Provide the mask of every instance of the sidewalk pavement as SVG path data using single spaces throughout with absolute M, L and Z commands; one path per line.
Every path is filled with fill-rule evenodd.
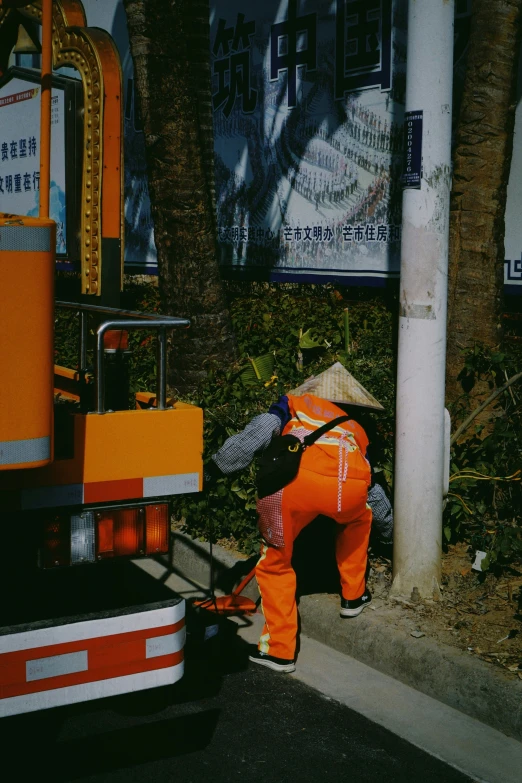
M 339 601 L 326 594 L 303 595 L 299 602 L 301 629 L 304 634 L 389 676 L 498 730 L 508 736 L 522 741 L 522 681 L 510 677 L 501 670 L 461 651 L 426 638 L 413 638 L 405 632 L 389 626 L 384 615 L 367 611 L 352 620 L 341 620 L 339 616 Z M 171 566 L 173 571 L 207 588 L 210 581 L 210 544 L 193 540 L 184 534 L 174 533 Z M 215 585 L 229 592 L 251 568 L 252 563 L 214 544 L 213 550 Z M 259 596 L 255 578 L 242 593 L 256 601 Z

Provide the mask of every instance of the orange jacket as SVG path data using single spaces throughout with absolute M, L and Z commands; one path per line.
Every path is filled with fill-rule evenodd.
M 369 441 L 363 428 L 352 419 L 338 425 L 324 434 L 320 439 L 304 451 L 301 462 L 301 468 L 326 476 L 339 476 L 339 444 L 342 438 L 348 461 L 347 478 L 364 480 L 369 487 L 371 480 L 370 465 L 365 455 Z M 340 408 L 333 403 L 310 394 L 296 396 L 287 394 L 292 419 L 285 426 L 282 434 L 295 434 L 300 431 L 304 435 L 317 429 L 325 423 L 345 414 Z

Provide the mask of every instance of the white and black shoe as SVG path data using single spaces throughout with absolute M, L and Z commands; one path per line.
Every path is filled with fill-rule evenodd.
M 367 588 L 361 597 L 352 600 L 341 598 L 341 604 L 340 617 L 354 617 L 360 614 L 367 605 L 371 604 L 372 598 L 370 591 Z
M 294 660 L 278 658 L 262 652 L 256 649 L 249 656 L 249 660 L 254 663 L 264 666 L 278 672 L 289 673 L 295 671 L 296 668 Z

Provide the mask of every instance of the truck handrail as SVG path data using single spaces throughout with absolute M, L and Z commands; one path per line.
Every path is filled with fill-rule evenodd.
M 117 315 L 118 319 L 108 320 L 99 325 L 97 330 L 96 351 L 96 414 L 105 414 L 105 390 L 103 338 L 106 331 L 113 329 L 149 329 L 158 331 L 157 380 L 157 409 L 166 410 L 166 329 L 182 326 L 187 327 L 191 324 L 188 319 L 121 309 L 110 307 L 73 302 L 57 301 L 56 306 L 61 308 L 74 310 L 80 313 L 80 343 L 79 372 L 80 378 L 84 380 L 87 370 L 87 339 L 86 314 L 91 313 Z

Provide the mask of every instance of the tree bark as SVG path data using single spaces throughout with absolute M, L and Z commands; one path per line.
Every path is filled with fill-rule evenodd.
M 213 137 L 211 99 L 209 9 L 208 0 L 124 0 L 146 144 L 148 180 L 158 259 L 159 283 L 163 307 L 166 313 L 191 319 L 191 329 L 173 331 L 169 356 L 168 384 L 181 393 L 192 390 L 205 378 L 208 366 L 234 361 L 235 345 L 217 260 Z
M 457 378 L 464 364 L 460 350 L 478 343 L 494 348 L 501 340 L 501 321 L 504 257 L 504 220 L 508 179 L 511 162 L 516 102 L 516 85 L 520 44 L 520 27 L 522 0 L 473 0 L 473 8 L 466 73 L 454 154 L 454 167 L 450 222 L 450 257 L 448 289 L 448 336 L 446 374 L 446 391 L 448 403 L 454 402 L 464 392 Z M 491 390 L 480 383 L 472 389 L 473 407 Z

